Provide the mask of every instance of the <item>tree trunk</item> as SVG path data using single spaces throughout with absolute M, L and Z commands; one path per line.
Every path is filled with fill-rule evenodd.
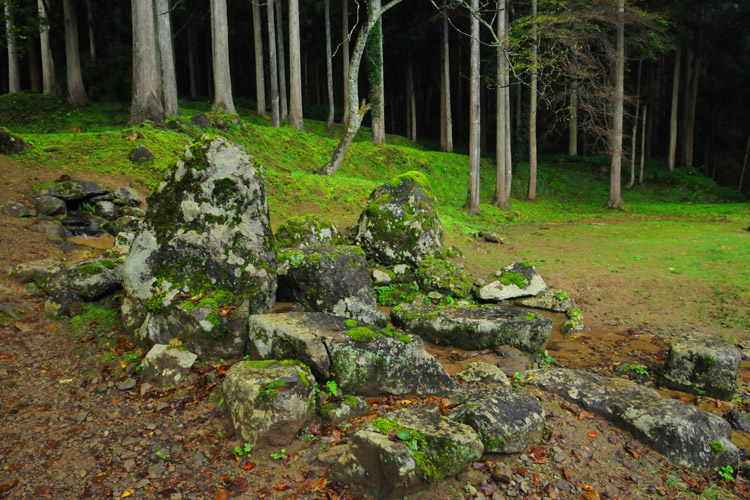
M 461 37 L 458 42 L 457 47 L 458 51 L 457 56 L 458 71 L 457 72 L 458 76 L 457 81 L 457 122 L 456 127 L 459 135 L 463 136 L 465 129 L 464 85 L 463 66 L 464 59 L 462 50 L 463 44 L 463 37 Z
M 91 6 L 91 0 L 86 0 L 87 14 L 88 33 L 89 43 L 89 51 L 92 61 L 96 61 L 96 49 L 94 33 L 94 19 L 93 12 Z
M 504 82 L 504 87 L 506 88 L 504 105 L 506 118 L 505 123 L 505 132 L 506 136 L 505 143 L 506 158 L 505 163 L 506 170 L 505 175 L 505 199 L 507 204 L 507 208 L 510 208 L 512 180 L 512 145 L 511 108 L 510 103 L 511 95 L 510 76 L 507 71 L 503 74 Z M 505 18 L 505 22 L 506 30 L 509 23 L 509 17 L 506 3 Z M 506 55 L 506 68 L 509 63 Z
M 252 8 L 253 22 L 254 49 L 255 67 L 256 93 L 256 101 L 257 105 L 256 110 L 259 115 L 265 115 L 266 111 L 265 80 L 264 73 L 262 33 L 261 17 L 259 0 L 250 0 Z
M 742 192 L 743 188 L 744 179 L 749 159 L 750 155 L 750 132 L 748 136 L 744 158 L 738 188 L 739 191 Z
M 681 141 L 680 146 L 680 165 L 684 166 L 688 165 L 687 160 L 687 137 L 689 114 L 690 91 L 693 72 L 694 51 L 692 46 L 688 45 L 683 66 L 684 68 L 684 77 L 681 86 L 683 89 L 682 95 L 680 125 L 678 127 Z
M 278 75 L 276 45 L 275 20 L 275 15 L 274 0 L 266 0 L 267 14 L 267 26 L 269 54 L 269 73 L 270 89 L 271 117 L 272 127 L 280 127 L 280 107 L 279 96 Z
M 408 55 L 407 80 L 407 109 L 409 119 L 408 120 L 408 137 L 415 142 L 417 141 L 417 122 L 416 101 L 416 97 L 414 89 L 414 77 L 411 50 L 409 50 Z
M 211 0 L 212 46 L 213 71 L 214 93 L 213 109 L 222 113 L 231 114 L 236 113 L 233 101 L 231 76 L 230 72 L 228 38 L 227 7 L 226 0 Z
M 286 63 L 284 39 L 283 19 L 282 8 L 282 0 L 275 1 L 276 9 L 276 27 L 279 82 L 280 106 L 280 119 L 285 121 L 288 117 L 288 104 L 286 80 Z
M 156 23 L 158 40 L 158 44 L 161 66 L 161 79 L 163 99 L 164 111 L 166 115 L 174 116 L 179 115 L 178 98 L 172 33 L 171 24 L 171 11 L 170 0 L 156 0 L 155 4 L 156 8 Z
M 639 185 L 643 184 L 643 180 L 645 157 L 645 146 L 644 148 L 646 137 L 647 109 L 647 104 L 644 104 L 642 124 L 641 139 L 641 145 L 642 143 L 641 151 L 640 162 Z
M 290 106 L 289 121 L 291 125 L 300 130 L 304 130 L 302 103 L 300 35 L 299 13 L 298 0 L 289 0 L 289 41 L 290 63 Z
M 349 118 L 349 107 L 347 101 L 349 93 L 348 84 L 349 86 L 349 35 L 348 12 L 348 0 L 342 0 L 342 56 L 343 78 L 343 115 L 342 124 L 345 129 L 347 127 Z
M 16 42 L 14 23 L 12 19 L 10 2 L 5 4 L 5 15 L 6 35 L 8 59 L 8 87 L 9 93 L 16 93 L 21 91 L 20 75 L 18 61 L 18 56 Z
M 609 208 L 617 208 L 623 205 L 621 194 L 621 168 L 623 133 L 624 78 L 624 21 L 623 17 L 624 9 L 624 0 L 618 0 L 618 7 L 619 16 L 617 27 L 617 52 L 615 62 L 615 88 L 613 122 L 613 127 L 611 139 L 611 150 L 612 154 L 611 165 L 610 191 L 608 204 Z
M 672 98 L 670 120 L 670 134 L 669 139 L 668 166 L 670 171 L 674 171 L 676 160 L 677 128 L 678 103 L 679 91 L 680 77 L 681 55 L 682 51 L 680 46 L 678 46 L 675 57 L 672 92 Z
M 470 216 L 477 214 L 480 209 L 479 189 L 480 177 L 480 123 L 481 119 L 480 96 L 480 63 L 479 0 L 470 0 L 470 7 L 471 24 L 470 59 L 470 136 L 469 145 L 470 167 L 469 185 L 467 199 L 464 207 Z
M 327 119 L 327 129 L 330 131 L 333 127 L 335 109 L 333 83 L 333 77 L 331 39 L 330 6 L 330 0 L 324 0 L 325 22 L 326 48 L 326 66 L 327 86 L 329 106 L 329 113 Z
M 382 19 L 382 16 L 372 29 L 368 39 L 368 46 L 366 50 L 369 71 L 368 75 L 370 88 L 370 99 L 372 107 L 371 124 L 371 140 L 374 145 L 385 143 L 384 89 L 384 79 Z M 368 0 L 368 17 L 372 16 L 372 12 L 378 12 L 381 8 L 381 0 Z
M 29 36 L 27 47 L 28 52 L 27 54 L 29 62 L 30 82 L 31 88 L 33 92 L 41 93 L 42 91 L 39 54 L 36 48 L 35 39 Z
M 529 120 L 529 173 L 528 200 L 532 202 L 536 200 L 537 156 L 537 100 L 538 73 L 537 69 L 538 47 L 539 36 L 538 35 L 538 27 L 536 23 L 537 11 L 537 0 L 532 0 L 532 29 L 533 47 L 531 59 L 532 68 L 531 73 L 530 99 Z
M 39 17 L 45 20 L 40 26 L 41 63 L 42 67 L 43 91 L 43 95 L 53 95 L 57 92 L 54 63 L 50 47 L 49 28 L 44 0 L 38 0 Z
M 506 102 L 508 89 L 505 85 L 505 79 L 507 70 L 504 50 L 501 44 L 497 49 L 497 68 L 498 82 L 496 88 L 496 180 L 495 193 L 493 197 L 492 204 L 503 209 L 508 209 L 508 200 L 506 196 L 506 153 L 507 127 Z M 498 0 L 497 5 L 497 39 L 502 44 L 505 37 L 506 0 Z
M 569 156 L 577 156 L 578 131 L 577 122 L 577 84 L 574 83 L 570 96 L 569 125 Z
M 685 132 L 685 163 L 688 165 L 693 165 L 694 155 L 694 133 L 698 90 L 700 66 L 701 66 L 701 52 L 699 43 L 699 47 L 694 56 L 694 62 L 689 91 L 688 109 L 687 126 Z
M 160 121 L 164 119 L 164 111 L 162 105 L 161 87 L 157 64 L 155 28 L 154 23 L 154 0 L 133 0 L 132 5 L 133 51 L 133 92 L 131 110 L 131 124 L 138 124 L 147 120 Z
M 450 76 L 450 51 L 447 6 L 447 0 L 443 1 L 443 37 L 442 66 L 442 88 L 441 103 L 442 107 L 441 120 L 441 150 L 445 152 L 453 152 L 453 134 L 451 93 Z
M 80 64 L 78 42 L 78 30 L 76 12 L 73 4 L 73 0 L 63 0 L 65 33 L 65 45 L 67 77 L 68 95 L 73 104 L 77 106 L 84 106 L 88 105 L 88 100 L 82 79 Z
M 195 100 L 197 97 L 197 83 L 198 79 L 197 72 L 197 66 L 195 44 L 195 36 L 193 28 L 188 28 L 188 61 L 189 71 L 190 93 L 191 99 Z
M 637 134 L 638 122 L 640 107 L 640 89 L 642 70 L 642 60 L 639 60 L 637 80 L 637 85 L 635 98 L 636 98 L 635 107 L 636 105 L 636 110 L 632 129 L 631 140 L 632 148 L 631 155 L 630 176 L 630 180 L 626 188 L 628 190 L 632 189 L 635 183 L 635 160 L 637 149 Z

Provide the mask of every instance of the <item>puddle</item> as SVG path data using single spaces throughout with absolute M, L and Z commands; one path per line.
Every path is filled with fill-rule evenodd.
M 112 248 L 115 242 L 115 237 L 107 233 L 96 236 L 92 236 L 82 235 L 69 237 L 65 241 L 66 246 L 64 248 L 69 259 L 73 263 L 102 256 L 106 250 Z

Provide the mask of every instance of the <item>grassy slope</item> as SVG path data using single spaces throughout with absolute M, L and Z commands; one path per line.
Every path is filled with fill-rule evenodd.
M 494 173 L 491 159 L 483 160 L 482 183 L 483 214 L 470 218 L 462 211 L 468 180 L 466 156 L 429 151 L 399 136 L 389 136 L 387 145 L 374 147 L 367 139 L 369 130 L 362 130 L 335 177 L 314 176 L 311 172 L 325 163 L 336 144 L 339 128 L 329 133 L 322 122 L 306 120 L 307 133 L 287 127 L 272 128 L 264 118 L 241 109 L 242 119 L 252 125 L 252 131 L 235 126 L 223 135 L 243 145 L 267 168 L 269 203 L 274 224 L 301 212 L 319 212 L 345 226 L 354 224 L 372 188 L 408 169 L 422 171 L 430 180 L 441 204 L 440 211 L 450 244 L 458 245 L 467 255 L 467 269 L 478 275 L 520 258 L 535 262 L 554 284 L 567 286 L 568 281 L 598 276 L 602 281 L 621 280 L 624 294 L 638 294 L 646 282 L 659 281 L 698 287 L 703 295 L 694 299 L 695 317 L 684 321 L 698 324 L 701 314 L 706 322 L 697 326 L 740 336 L 741 330 L 750 330 L 750 314 L 741 307 L 742 300 L 750 299 L 750 253 L 746 252 L 750 211 L 747 201 L 731 190 L 720 188 L 687 168 L 669 175 L 664 166 L 651 161 L 646 165 L 647 183 L 623 194 L 628 209 L 614 213 L 604 207 L 608 188 L 608 159 L 604 157 L 572 158 L 564 156 L 543 157 L 539 166 L 538 202 L 525 202 L 527 165 L 516 162 L 511 213 L 505 212 L 488 205 L 494 191 Z M 107 104 L 83 110 L 70 109 L 60 101 L 22 95 L 0 97 L 0 122 L 35 144 L 32 150 L 16 158 L 17 165 L 34 164 L 55 170 L 129 175 L 149 186 L 154 186 L 162 170 L 178 155 L 190 138 L 185 134 L 146 125 L 133 128 L 127 127 L 127 106 Z M 469 235 L 480 228 L 508 234 L 506 250 L 483 251 Z M 140 166 L 131 165 L 126 155 L 136 144 L 147 146 L 157 160 Z M 183 118 L 208 109 L 207 103 L 183 102 Z M 639 311 L 617 314 L 621 321 L 638 321 Z M 539 224 L 553 229 L 547 233 L 532 230 Z M 713 306 L 725 310 L 726 314 L 708 314 Z M 191 132 L 188 117 L 179 122 Z M 144 137 L 134 139 L 134 130 Z M 714 203 L 728 199 L 734 203 Z

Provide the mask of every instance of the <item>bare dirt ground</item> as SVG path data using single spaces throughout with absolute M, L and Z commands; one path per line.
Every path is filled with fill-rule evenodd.
M 348 439 L 368 419 L 398 405 L 436 404 L 436 400 L 369 400 L 370 410 L 364 417 L 338 425 L 310 425 L 308 432 L 282 450 L 257 445 L 250 455 L 237 456 L 235 446 L 241 447 L 221 409 L 216 391 L 228 366 L 197 366 L 190 383 L 176 390 L 155 392 L 126 365 L 112 371 L 101 361 L 108 357 L 144 353 L 115 329 L 99 332 L 96 325 L 73 326 L 65 321 L 50 321 L 41 314 L 45 296 L 7 278 L 7 266 L 44 257 L 70 257 L 57 243 L 29 230 L 31 222 L 0 217 L 0 304 L 18 304 L 24 313 L 0 324 L 0 498 L 152 498 L 185 499 L 268 498 L 358 498 L 367 496 L 351 487 L 330 480 L 329 467 Z M 520 455 L 488 455 L 463 474 L 447 479 L 418 497 L 428 499 L 479 498 L 639 499 L 665 498 L 747 498 L 748 484 L 741 477 L 734 483 L 694 475 L 669 465 L 665 459 L 602 419 L 561 401 L 554 395 L 522 387 L 540 400 L 547 414 L 547 432 L 539 445 Z M 626 330 L 606 327 L 623 305 L 637 317 L 670 305 L 658 299 L 668 285 L 655 284 L 649 290 L 658 303 L 640 304 L 632 298 L 633 285 L 607 275 L 585 280 L 566 279 L 566 272 L 548 272 L 549 283 L 570 290 L 595 328 L 574 339 L 553 336 L 549 350 L 566 366 L 582 366 L 609 373 L 620 351 L 652 363 L 664 354 L 669 340 L 653 332 L 674 331 L 676 324 L 659 314 Z M 56 180 L 62 172 L 14 169 L 0 159 L 0 204 L 8 200 L 24 201 L 35 184 Z M 691 397 L 703 409 L 720 412 L 736 403 Z M 114 176 L 86 177 L 110 185 L 129 185 L 131 180 Z M 441 363 L 465 362 L 472 353 L 455 352 Z M 693 318 L 700 313 L 682 308 L 678 314 Z M 481 243 L 479 251 L 488 253 L 496 250 Z M 466 261 L 472 261 L 472 250 L 467 242 Z M 99 342 L 97 336 L 109 338 L 110 344 Z

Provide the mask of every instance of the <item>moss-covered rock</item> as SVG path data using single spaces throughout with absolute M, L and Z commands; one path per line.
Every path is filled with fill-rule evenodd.
M 460 299 L 465 299 L 470 297 L 472 290 L 473 282 L 472 278 L 466 275 L 461 268 L 447 261 L 430 257 L 426 257 L 422 261 L 417 269 L 416 274 L 420 289 L 425 293 L 434 291 Z
M 493 281 L 486 285 L 481 287 L 477 292 L 477 299 L 487 302 L 499 302 L 518 297 L 535 296 L 548 289 L 546 284 L 533 265 L 521 263 L 516 263 L 510 265 L 495 273 Z
M 346 241 L 343 235 L 335 224 L 328 219 L 319 215 L 314 214 L 310 215 L 299 216 L 290 218 L 280 225 L 275 234 L 276 239 L 276 243 L 279 248 L 292 248 L 296 249 L 308 247 L 314 247 L 324 245 L 345 245 Z
M 575 308 L 570 308 L 566 313 L 568 320 L 565 321 L 561 327 L 561 330 L 564 334 L 580 332 L 586 329 L 584 322 L 584 318 L 583 314 L 580 310 Z
M 375 291 L 371 283 L 365 257 L 361 248 L 354 246 L 320 246 L 308 247 L 297 250 L 280 250 L 278 256 L 278 300 L 298 302 L 308 311 L 327 312 L 352 318 L 365 323 L 385 326 L 387 319 L 384 313 L 377 310 Z
M 575 302 L 565 291 L 558 289 L 548 289 L 536 296 L 522 299 L 517 302 L 517 304 L 526 307 L 547 310 L 555 312 L 562 312 L 564 313 L 576 308 Z
M 405 264 L 417 264 L 427 256 L 439 257 L 442 252 L 443 229 L 437 211 L 437 200 L 426 177 L 418 172 L 408 172 L 395 178 L 388 183 L 378 187 L 370 195 L 367 206 L 360 216 L 355 239 L 356 243 L 362 247 L 369 258 L 386 265 Z
M 50 296 L 45 306 L 45 313 L 50 316 L 56 317 L 69 314 L 74 306 L 79 303 L 95 301 L 122 288 L 123 265 L 122 261 L 103 258 L 78 262 L 57 272 L 47 280 L 45 290 Z
M 179 338 L 188 349 L 205 359 L 237 359 L 245 353 L 243 327 L 248 314 L 270 311 L 275 303 L 276 281 L 276 264 L 273 235 L 270 227 L 263 167 L 252 161 L 244 149 L 219 137 L 205 136 L 185 147 L 184 153 L 165 173 L 162 181 L 150 197 L 146 218 L 133 244 L 124 266 L 124 286 L 126 294 L 122 307 L 124 326 L 147 343 L 167 343 L 170 339 Z
M 0 127 L 0 154 L 9 155 L 21 153 L 28 149 L 28 145 L 19 137 L 11 133 L 3 127 Z

